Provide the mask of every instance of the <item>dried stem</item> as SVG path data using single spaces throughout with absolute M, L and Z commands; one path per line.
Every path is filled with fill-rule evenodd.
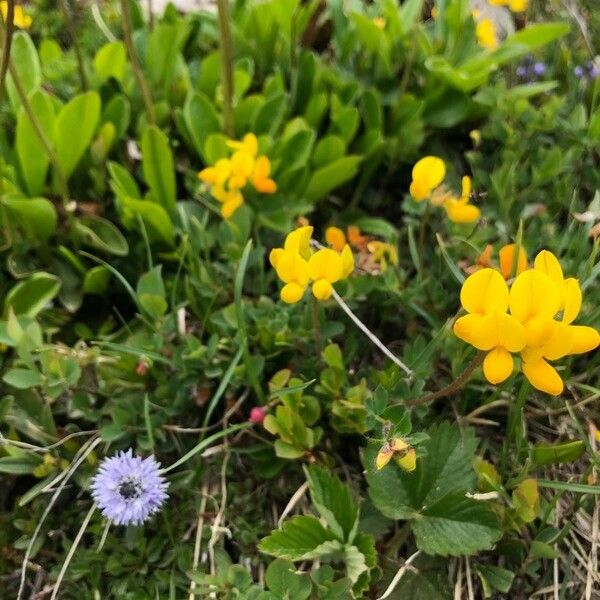
M 226 135 L 233 137 L 234 133 L 233 112 L 233 52 L 230 27 L 229 0 L 217 0 L 220 41 L 221 71 L 222 78 L 224 128 Z
M 447 386 L 437 391 L 413 400 L 407 400 L 405 404 L 410 407 L 425 404 L 446 396 L 452 395 L 461 389 L 469 380 L 474 371 L 482 364 L 484 357 L 483 353 L 478 353 L 457 379 Z
M 388 587 L 385 591 L 377 600 L 384 600 L 390 596 L 393 592 L 407 569 L 416 559 L 420 555 L 421 551 L 419 550 L 410 556 L 406 561 L 400 568 L 390 583 Z
M 156 116 L 149 88 L 142 70 L 133 41 L 132 26 L 128 0 L 120 0 L 123 32 L 124 39 L 133 71 L 141 93 L 147 117 L 150 124 L 156 124 Z

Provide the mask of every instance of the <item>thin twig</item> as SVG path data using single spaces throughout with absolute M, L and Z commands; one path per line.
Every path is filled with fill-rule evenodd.
M 217 0 L 220 43 L 221 69 L 223 97 L 223 106 L 224 128 L 225 134 L 231 137 L 234 135 L 233 104 L 233 52 L 230 27 L 229 4 L 229 0 Z
M 367 327 L 353 312 L 334 289 L 332 295 L 338 304 L 342 309 L 359 328 L 370 340 L 375 345 L 391 360 L 405 372 L 409 378 L 413 378 L 413 371 L 407 366 L 386 347 Z
M 420 555 L 421 551 L 420 550 L 412 554 L 400 568 L 390 583 L 388 587 L 385 591 L 377 600 L 384 600 L 390 596 L 393 592 L 407 569 L 416 559 Z
M 281 527 L 284 520 L 287 516 L 295 507 L 300 500 L 304 495 L 308 489 L 309 485 L 308 480 L 300 486 L 292 496 L 289 501 L 278 520 L 277 527 Z
M 60 485 L 54 493 L 40 519 L 26 549 L 22 564 L 20 585 L 18 591 L 17 600 L 21 600 L 25 584 L 26 571 L 30 556 L 35 542 L 45 520 L 52 509 L 57 499 L 67 482 L 79 466 L 95 448 L 102 441 L 100 437 L 89 440 L 79 450 L 64 477 Z
M 95 502 L 86 515 L 76 536 L 70 548 L 66 558 L 62 566 L 55 584 L 50 600 L 56 600 L 62 581 L 74 554 L 94 512 L 95 512 L 97 506 Z
M 437 391 L 413 400 L 408 400 L 404 403 L 408 406 L 415 406 L 428 403 L 438 399 L 455 393 L 461 389 L 469 380 L 472 374 L 482 363 L 485 355 L 479 352 L 457 379 L 447 386 Z
M 200 554 L 202 534 L 204 522 L 204 517 L 208 496 L 208 492 L 209 478 L 205 476 L 201 494 L 201 500 L 199 508 L 193 556 L 193 560 L 192 571 L 196 571 L 200 558 Z M 196 596 L 194 592 L 196 588 L 196 583 L 195 579 L 192 579 L 190 584 L 189 593 L 189 600 L 193 600 Z
M 3 46 L 2 59 L 0 65 L 0 99 L 1 101 L 7 71 L 9 64 L 12 41 L 14 30 L 14 0 L 8 0 L 7 5 L 6 26 L 3 32 Z
M 132 26 L 128 0 L 120 0 L 122 21 L 124 39 L 134 75 L 139 86 L 148 120 L 151 125 L 156 124 L 156 117 L 151 95 L 141 67 L 133 41 Z

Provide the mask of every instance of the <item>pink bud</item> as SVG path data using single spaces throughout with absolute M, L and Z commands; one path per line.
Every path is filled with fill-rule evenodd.
M 264 420 L 266 415 L 266 410 L 262 407 L 256 406 L 251 409 L 250 413 L 249 422 L 256 424 L 262 424 Z
M 148 364 L 143 360 L 141 360 L 138 364 L 136 368 L 136 374 L 143 376 L 147 373 L 148 369 Z

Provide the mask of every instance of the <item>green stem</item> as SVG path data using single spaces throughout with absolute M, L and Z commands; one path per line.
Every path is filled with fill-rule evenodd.
M 9 61 L 9 69 L 15 88 L 27 116 L 30 121 L 33 128 L 52 164 L 60 186 L 64 206 L 67 216 L 70 214 L 68 207 L 70 196 L 66 176 L 62 168 L 52 145 L 35 114 L 24 89 L 17 71 L 12 61 Z
M 138 58 L 133 41 L 131 18 L 129 8 L 128 0 L 120 0 L 123 32 L 125 44 L 127 49 L 132 68 L 141 93 L 147 118 L 151 125 L 156 125 L 156 116 L 151 95 Z
M 311 309 L 312 307 L 312 321 L 316 355 L 317 357 L 321 357 L 321 348 L 322 348 L 320 327 L 318 311 L 318 301 L 314 296 L 311 298 L 312 302 Z
M 424 254 L 425 236 L 426 230 L 431 212 L 431 207 L 429 201 L 425 201 L 427 202 L 424 214 L 421 220 L 420 225 L 419 231 L 418 250 L 419 257 L 420 275 L 422 276 L 424 269 Z
M 76 57 L 81 85 L 82 90 L 87 91 L 88 87 L 87 77 L 85 71 L 83 56 L 79 42 L 71 11 L 67 0 L 60 0 L 61 8 L 65 18 L 65 24 L 72 42 Z
M 413 400 L 407 400 L 404 405 L 411 407 L 425 404 L 455 393 L 464 387 L 469 380 L 474 371 L 482 364 L 484 357 L 484 353 L 478 353 L 459 377 L 450 384 L 437 391 Z
M 14 29 L 14 0 L 8 0 L 7 6 L 6 27 L 2 29 L 3 37 L 2 35 L 3 48 L 2 57 L 0 65 L 0 99 L 1 101 L 4 88 L 5 79 L 9 64 L 10 54 Z
M 223 105 L 224 127 L 225 133 L 232 138 L 234 134 L 233 105 L 233 52 L 230 27 L 229 0 L 217 0 L 220 41 L 221 68 L 223 97 Z

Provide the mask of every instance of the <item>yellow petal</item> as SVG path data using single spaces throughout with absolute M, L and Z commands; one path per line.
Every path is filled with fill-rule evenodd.
M 411 196 L 415 201 L 419 202 L 427 198 L 431 191 L 426 184 L 422 182 L 412 181 L 409 188 L 409 192 Z
M 444 162 L 441 158 L 434 156 L 426 156 L 418 161 L 414 166 L 412 172 L 412 179 L 415 187 L 411 184 L 411 195 L 417 200 L 421 200 L 430 194 L 430 192 L 441 184 L 446 174 L 446 167 Z M 412 195 L 414 190 L 417 195 Z
M 519 352 L 526 346 L 526 329 L 519 321 L 509 314 L 495 311 L 485 318 L 484 327 L 490 330 L 495 329 L 496 343 L 511 352 Z
M 480 217 L 480 209 L 472 204 L 467 204 L 453 198 L 451 198 L 444 203 L 444 207 L 450 220 L 456 223 L 471 223 L 477 221 Z
M 500 270 L 504 279 L 508 279 L 511 277 L 513 264 L 515 258 L 516 244 L 509 244 L 502 247 L 499 251 Z M 520 274 L 527 269 L 527 255 L 522 246 L 519 249 L 519 256 L 516 267 L 516 275 Z
M 285 283 L 289 283 L 296 282 L 302 286 L 306 286 L 308 282 L 308 264 L 298 253 L 285 250 L 279 257 L 276 267 L 276 271 L 280 279 Z
M 535 269 L 547 275 L 554 283 L 556 285 L 560 295 L 560 303 L 559 310 L 562 306 L 564 300 L 563 296 L 564 278 L 562 268 L 558 259 L 551 251 L 543 250 L 535 257 L 534 264 Z
M 519 320 L 524 323 L 537 316 L 553 317 L 559 311 L 560 297 L 557 287 L 550 277 L 538 269 L 530 269 L 520 274 L 515 280 L 511 287 L 509 304 L 511 313 Z
M 246 153 L 253 157 L 257 155 L 258 149 L 258 141 L 255 135 L 251 133 L 247 133 L 244 137 L 242 141 L 230 140 L 227 141 L 227 145 L 232 149 Z
M 391 447 L 392 447 L 394 451 L 402 451 L 409 447 L 407 443 L 403 439 L 399 438 L 396 438 L 392 440 Z
M 278 262 L 284 252 L 284 248 L 276 248 L 272 249 L 269 255 L 269 261 L 271 265 L 275 268 L 276 268 Z
M 496 310 L 503 312 L 507 311 L 509 296 L 509 292 L 508 287 L 505 281 L 499 273 L 493 269 L 488 268 L 477 271 L 467 278 L 463 284 L 460 295 L 461 303 L 467 312 L 483 314 Z
M 378 454 L 376 458 L 376 469 L 379 470 L 385 467 L 389 462 L 394 454 L 394 450 L 386 443 L 381 449 Z
M 338 252 L 341 252 L 344 247 L 346 243 L 346 237 L 343 230 L 335 226 L 331 226 L 326 229 L 325 234 L 325 238 L 328 245 Z
M 331 249 L 321 249 L 310 257 L 309 262 L 309 275 L 313 280 L 324 279 L 332 283 L 337 281 L 342 277 L 343 265 L 340 254 Z
M 488 352 L 483 363 L 483 371 L 486 378 L 490 383 L 495 384 L 503 382 L 511 375 L 514 366 L 514 362 L 511 354 L 504 347 L 497 347 Z
M 572 342 L 572 346 L 568 354 L 579 354 L 588 352 L 597 348 L 600 344 L 600 335 L 596 329 L 586 326 L 569 326 L 569 330 L 573 337 Z
M 472 182 L 470 176 L 463 176 L 461 182 L 461 199 L 466 203 L 469 199 L 472 189 Z
M 221 208 L 221 212 L 224 218 L 227 219 L 231 218 L 235 212 L 243 203 L 243 197 L 241 193 L 237 193 L 230 196 L 228 198 L 223 204 Z
M 537 360 L 527 361 L 522 361 L 522 371 L 531 384 L 537 389 L 546 393 L 553 395 L 558 395 L 562 393 L 564 386 L 562 379 L 556 370 L 542 358 Z
M 404 455 L 396 459 L 397 464 L 404 470 L 408 472 L 414 471 L 416 467 L 416 453 L 414 449 L 410 447 Z
M 330 298 L 333 292 L 333 288 L 330 282 L 325 279 L 318 279 L 313 283 L 312 287 L 312 291 L 315 298 L 319 300 L 326 300 Z
M 297 302 L 301 299 L 304 294 L 306 287 L 294 282 L 285 285 L 280 292 L 280 296 L 283 302 L 288 304 L 292 304 Z
M 453 330 L 456 336 L 460 339 L 472 345 L 479 350 L 491 350 L 496 344 L 495 335 L 491 337 L 484 328 L 485 320 L 485 316 L 478 314 L 469 314 L 457 319 L 454 325 Z
M 354 257 L 350 248 L 347 244 L 343 248 L 341 254 L 340 254 L 342 262 L 342 270 L 341 279 L 347 278 L 354 270 Z
M 534 348 L 540 347 L 549 342 L 554 334 L 558 322 L 551 318 L 545 315 L 537 315 L 524 323 L 526 334 L 526 342 L 527 346 Z
M 313 231 L 313 226 L 306 225 L 296 229 L 288 234 L 285 241 L 284 248 L 299 253 L 307 261 L 311 254 L 310 243 Z
M 552 335 L 540 348 L 541 355 L 548 360 L 557 360 L 571 353 L 574 342 L 574 328 L 563 323 L 556 322 L 554 326 Z
M 582 292 L 578 281 L 574 278 L 569 278 L 564 281 L 564 299 L 563 316 L 562 321 L 567 324 L 572 323 L 578 315 L 580 311 L 582 302 Z

